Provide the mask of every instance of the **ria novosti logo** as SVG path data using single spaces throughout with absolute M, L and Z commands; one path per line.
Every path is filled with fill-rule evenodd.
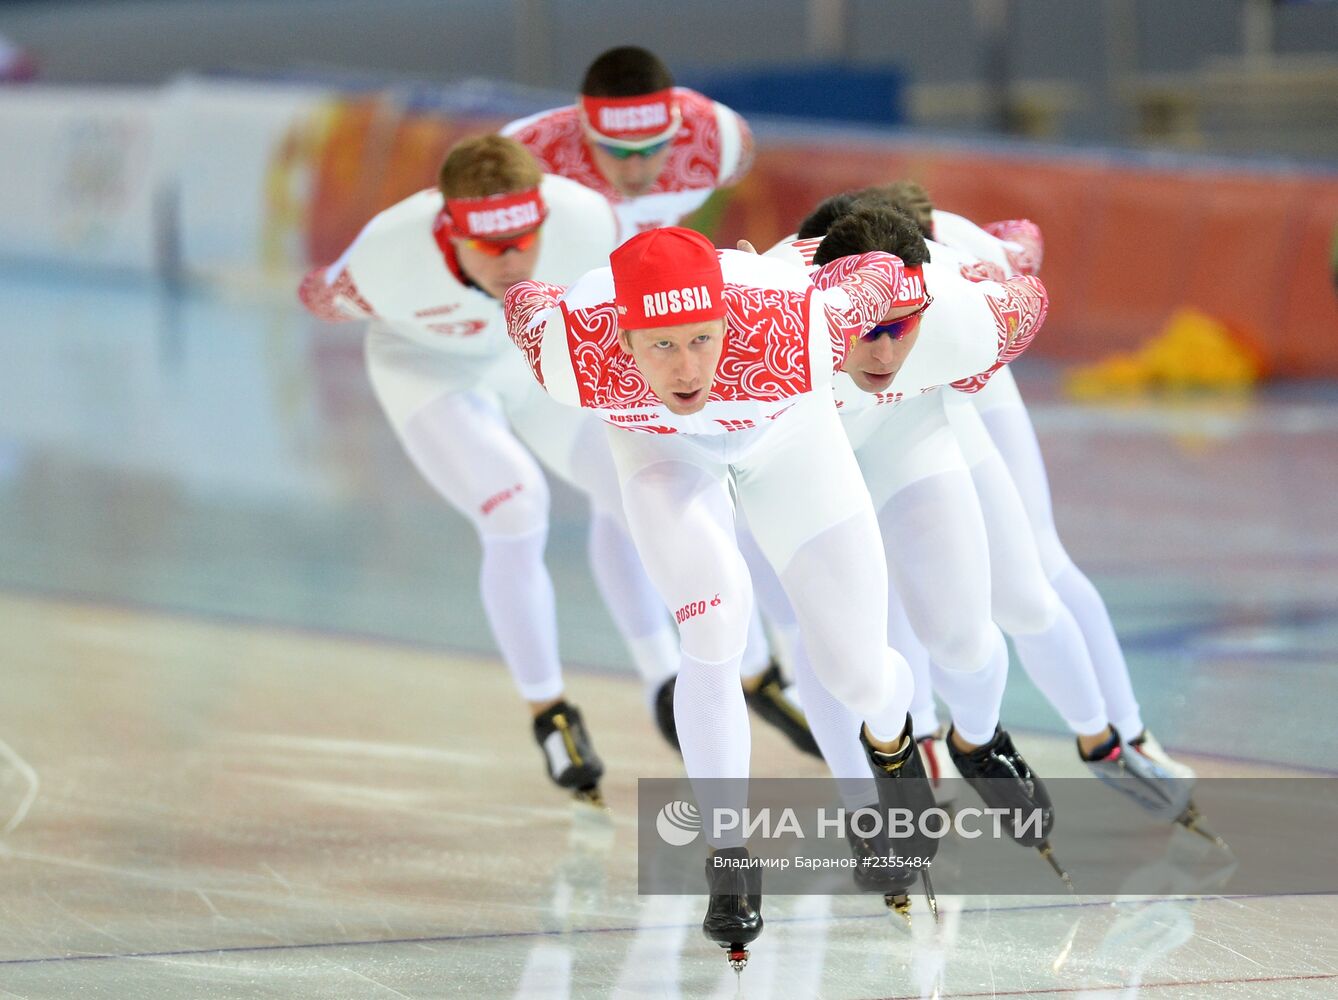
M 656 819 L 656 831 L 664 842 L 673 847 L 683 847 L 693 842 L 701 831 L 701 819 L 697 808 L 691 803 L 681 800 L 668 802 L 659 812 Z

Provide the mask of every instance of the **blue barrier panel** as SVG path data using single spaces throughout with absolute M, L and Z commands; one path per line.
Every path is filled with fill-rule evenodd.
M 863 69 L 832 64 L 820 64 L 800 67 L 771 68 L 735 73 L 685 76 L 679 82 L 713 98 L 744 114 L 757 114 L 886 125 L 900 125 L 906 122 L 904 95 L 906 75 L 898 69 Z

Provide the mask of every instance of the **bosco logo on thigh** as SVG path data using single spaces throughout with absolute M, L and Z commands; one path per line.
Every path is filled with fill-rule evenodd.
M 721 606 L 722 600 L 718 593 L 709 602 L 704 600 L 691 602 L 679 608 L 675 613 L 675 619 L 680 624 L 706 613 L 707 609 Z

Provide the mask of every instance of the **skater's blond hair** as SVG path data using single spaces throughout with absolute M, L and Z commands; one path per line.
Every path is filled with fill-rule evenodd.
M 446 198 L 476 198 L 527 190 L 539 186 L 543 176 L 541 169 L 529 151 L 516 141 L 496 134 L 490 134 L 460 141 L 449 151 L 439 171 L 438 187 Z

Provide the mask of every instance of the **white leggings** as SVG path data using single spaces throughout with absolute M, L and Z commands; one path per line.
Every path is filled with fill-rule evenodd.
M 931 655 L 938 665 L 932 684 L 948 704 L 960 735 L 971 743 L 986 743 L 994 734 L 1007 675 L 1007 649 L 991 615 L 991 588 L 987 534 L 969 472 L 950 428 L 941 397 L 934 393 L 910 400 L 894 409 L 856 417 L 857 460 L 877 506 L 885 549 L 865 552 L 864 560 L 886 562 L 891 580 L 887 638 L 891 648 L 904 652 L 916 681 L 912 712 L 917 736 L 936 727 L 929 664 Z M 836 777 L 858 775 L 859 749 L 841 735 L 852 731 L 836 707 L 813 693 L 805 678 L 802 653 L 796 663 L 796 684 L 810 727 Z M 767 619 L 784 627 L 791 614 L 773 588 L 758 587 Z M 754 567 L 754 580 L 766 580 L 765 568 Z
M 434 489 L 474 524 L 482 544 L 480 586 L 485 611 L 495 640 L 520 694 L 530 702 L 556 698 L 563 690 L 559 661 L 553 585 L 543 561 L 548 525 L 549 496 L 547 484 L 537 463 L 507 427 L 500 413 L 485 399 L 473 393 L 451 393 L 423 407 L 408 423 L 401 434 L 401 443 L 419 471 Z
M 772 656 L 791 669 L 792 678 L 795 671 L 795 648 L 799 641 L 799 626 L 779 578 L 766 559 L 747 526 L 746 519 L 740 519 L 736 532 L 740 550 L 748 567 L 754 589 L 755 611 L 750 628 L 748 645 L 741 673 L 746 679 L 766 666 Z M 760 656 L 756 649 L 759 644 L 762 648 Z M 763 629 L 762 616 L 768 629 Z
M 944 396 L 953 429 L 968 463 L 985 518 L 989 540 L 995 619 L 1013 640 L 1022 666 L 1074 733 L 1089 735 L 1100 731 L 1109 720 L 1086 641 L 1072 612 L 1060 598 L 1044 569 L 1036 536 L 1016 484 L 969 397 L 950 392 Z
M 995 618 L 1012 639 L 1022 666 L 1075 734 L 1090 735 L 1099 732 L 1109 721 L 1087 647 L 1078 623 L 1043 572 L 1035 542 L 1011 477 L 998 454 L 972 467 L 972 476 L 985 513 L 995 594 Z
M 897 405 L 871 431 L 867 420 L 860 424 L 864 437 L 856 453 L 879 512 L 893 594 L 889 615 L 889 642 L 903 650 L 916 673 L 917 698 L 913 710 L 918 736 L 935 727 L 932 699 L 928 694 L 930 660 L 934 665 L 933 686 L 948 705 L 958 733 L 970 743 L 987 743 L 996 728 L 1007 674 L 1007 649 L 992 617 L 999 601 L 992 582 L 990 540 L 967 465 L 953 433 L 942 393 L 930 393 Z
M 1107 716 L 1123 734 L 1132 737 L 1143 730 L 1140 708 L 1132 687 L 1127 663 L 1105 604 L 1096 588 L 1072 561 L 1059 538 L 1053 517 L 1050 487 L 1039 444 L 1029 414 L 1010 374 L 1006 369 L 994 377 L 986 389 L 971 399 L 1014 481 L 1034 533 L 1046 575 L 1077 622 L 1088 647 Z
M 737 675 L 753 606 L 752 582 L 736 541 L 730 491 L 731 478 L 756 542 L 784 586 L 821 687 L 868 725 L 875 738 L 893 740 L 902 732 L 911 696 L 910 668 L 886 643 L 886 564 L 868 555 L 881 549 L 876 517 L 830 397 L 807 395 L 771 425 L 756 430 L 709 436 L 653 435 L 610 427 L 629 526 L 647 571 L 679 625 L 683 658 L 676 689 L 675 715 L 686 768 L 701 806 L 726 798 L 740 807 L 747 790 L 734 781 L 728 794 L 702 779 L 745 779 L 749 768 L 749 724 Z
M 429 484 L 475 526 L 482 548 L 480 590 L 488 624 L 518 691 L 528 701 L 545 701 L 563 694 L 552 580 L 542 559 L 548 532 L 549 489 L 535 456 L 590 498 L 592 513 L 590 552 L 592 573 L 636 664 L 648 683 L 669 676 L 678 666 L 670 625 L 627 535 L 617 478 L 602 427 L 590 416 L 552 402 L 525 371 L 521 380 L 513 364 L 501 364 L 479 379 L 476 388 L 461 388 L 443 374 L 440 392 L 406 413 L 410 387 L 422 398 L 425 378 L 443 364 L 439 354 L 419 368 L 426 350 L 375 330 L 367 342 L 368 365 L 374 387 L 408 456 Z
M 998 627 L 991 618 L 990 552 L 984 523 L 969 473 L 961 470 L 931 476 L 899 491 L 879 509 L 890 576 L 901 607 L 889 612 L 889 622 L 908 622 L 928 655 L 915 657 L 921 665 L 932 662 L 932 686 L 945 701 L 958 734 L 968 743 L 983 744 L 991 739 L 997 726 L 1008 667 L 1007 649 Z M 913 639 L 890 629 L 889 639 L 913 645 Z M 918 699 L 912 714 L 924 714 L 924 701 Z

